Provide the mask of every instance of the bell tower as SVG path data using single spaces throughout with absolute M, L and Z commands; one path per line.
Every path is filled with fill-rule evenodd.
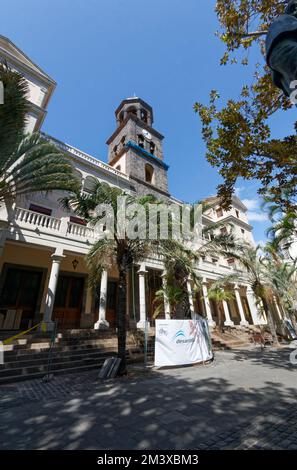
M 169 167 L 163 162 L 163 146 L 162 148 L 163 135 L 153 128 L 153 111 L 152 107 L 140 98 L 134 97 L 123 100 L 115 112 L 117 128 L 107 142 L 109 147 L 108 158 L 108 164 L 129 176 L 133 182 L 136 189 L 139 194 L 154 194 L 160 196 L 169 196 L 167 173 Z

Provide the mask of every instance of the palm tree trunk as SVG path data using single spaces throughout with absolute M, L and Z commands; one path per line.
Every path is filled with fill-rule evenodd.
M 118 338 L 118 356 L 121 360 L 121 363 L 119 371 L 119 375 L 123 375 L 127 373 L 126 364 L 126 335 L 127 331 L 126 316 L 126 303 L 127 281 L 127 272 L 128 268 L 124 257 L 118 264 L 119 276 L 118 304 L 117 313 L 117 324 L 118 328 L 117 332 Z
M 292 321 L 292 323 L 296 333 L 297 335 L 297 324 L 295 311 L 293 311 L 290 316 L 290 317 Z
M 217 305 L 218 321 L 219 319 L 218 324 L 219 331 L 223 332 L 224 328 L 223 329 L 224 323 L 224 319 L 223 321 L 224 316 L 222 310 L 223 307 L 222 306 L 221 302 Z
M 189 298 L 189 294 L 187 290 L 186 290 L 184 294 L 183 300 L 182 303 L 182 308 L 184 316 L 184 318 L 191 318 L 191 308 Z
M 261 296 L 261 298 L 263 305 L 264 310 L 267 318 L 268 324 L 273 340 L 274 345 L 278 345 L 279 343 L 275 326 L 274 319 L 265 297 Z

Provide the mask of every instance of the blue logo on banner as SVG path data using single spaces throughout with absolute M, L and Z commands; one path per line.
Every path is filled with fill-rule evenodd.
M 172 339 L 172 341 L 173 341 L 179 337 L 185 337 L 184 331 L 183 330 L 179 330 L 174 336 Z

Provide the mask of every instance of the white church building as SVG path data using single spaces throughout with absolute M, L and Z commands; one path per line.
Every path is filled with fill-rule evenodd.
M 99 299 L 88 286 L 88 273 L 84 258 L 97 235 L 95 229 L 88 226 L 74 214 L 64 211 L 58 201 L 60 194 L 55 192 L 48 194 L 35 194 L 29 197 L 18 199 L 12 207 L 0 206 L 0 330 L 25 329 L 42 320 L 48 321 L 57 320 L 61 329 L 115 327 L 118 283 L 118 275 L 116 267 L 102 273 Z M 83 190 L 88 192 L 92 176 L 132 194 L 152 194 L 176 203 L 168 188 L 168 167 L 163 151 L 163 136 L 154 126 L 153 108 L 141 98 L 125 98 L 115 111 L 115 128 L 107 141 L 108 149 L 108 164 L 52 136 L 45 136 L 62 150 L 71 161 L 82 183 Z M 223 310 L 226 325 L 257 325 L 266 323 L 266 318 L 259 309 L 252 291 L 235 259 L 224 259 L 214 256 L 201 259 L 196 268 L 203 281 L 203 289 L 199 295 L 193 295 L 189 279 L 189 298 L 192 311 L 202 313 L 213 327 L 218 321 L 218 308 Z M 29 85 L 30 112 L 28 118 L 28 132 L 41 130 L 47 107 L 56 86 L 56 82 L 8 39 L 0 35 L 0 58 L 5 59 L 10 66 L 24 75 Z M 148 258 L 143 263 L 134 266 L 128 280 L 127 310 L 131 327 L 143 328 L 146 321 L 153 323 L 153 303 L 156 292 L 164 281 L 164 267 L 160 259 Z M 231 222 L 237 236 L 253 244 L 252 228 L 247 217 L 247 209 L 238 197 L 233 197 L 233 207 L 228 211 L 222 210 L 216 197 L 209 197 L 208 201 L 210 208 L 203 216 L 203 224 L 210 224 L 220 222 L 228 227 Z M 232 285 L 235 299 L 218 304 L 208 298 L 208 287 L 220 276 L 236 273 L 237 282 Z M 170 305 L 165 301 L 163 317 L 170 317 Z

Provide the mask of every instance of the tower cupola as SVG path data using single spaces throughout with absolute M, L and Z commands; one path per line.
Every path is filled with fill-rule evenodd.
M 151 106 L 141 99 L 136 97 L 132 97 L 123 100 L 115 112 L 117 128 L 107 142 L 109 147 L 108 158 L 109 164 L 118 170 L 126 174 L 133 180 L 138 192 L 143 194 L 152 193 L 157 193 L 168 196 L 168 188 L 167 173 L 168 167 L 163 160 L 163 147 L 162 142 L 164 137 L 153 126 L 153 110 Z

